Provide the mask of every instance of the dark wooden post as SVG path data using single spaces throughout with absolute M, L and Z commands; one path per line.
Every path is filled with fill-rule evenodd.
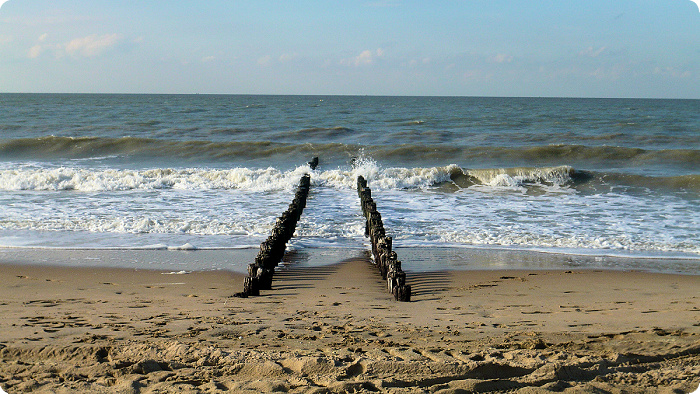
M 306 205 L 310 184 L 310 174 L 304 174 L 301 178 L 294 197 L 287 210 L 277 219 L 269 237 L 261 243 L 259 252 L 254 263 L 248 266 L 248 275 L 244 280 L 244 291 L 233 295 L 239 297 L 258 296 L 261 290 L 271 290 L 274 272 L 274 268 L 278 266 L 284 255 L 286 244 L 293 236 L 297 224 Z M 312 170 L 319 164 L 316 156 L 309 164 Z
M 357 182 L 357 190 L 363 215 L 365 218 L 365 236 L 370 239 L 372 257 L 383 279 L 387 280 L 388 289 L 394 296 L 397 301 L 408 302 L 411 300 L 411 289 L 410 285 L 406 285 L 406 274 L 401 268 L 401 263 L 398 259 L 396 254 L 392 249 L 394 240 L 390 237 L 386 236 L 381 216 L 372 197 L 371 189 L 367 186 L 367 182 L 364 177 L 358 175 Z

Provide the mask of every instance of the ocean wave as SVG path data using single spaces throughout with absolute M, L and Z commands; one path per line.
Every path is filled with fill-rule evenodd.
M 302 138 L 307 140 L 311 138 L 318 140 L 320 138 L 338 139 L 356 132 L 351 128 L 336 126 L 338 127 L 321 127 L 305 128 L 297 130 L 285 132 L 285 136 L 296 138 Z
M 303 172 L 312 172 L 311 199 L 296 233 L 300 238 L 338 244 L 363 242 L 363 228 L 355 189 L 358 174 L 367 179 L 386 219 L 385 224 L 400 245 L 488 245 L 536 248 L 639 251 L 698 254 L 700 248 L 693 235 L 697 225 L 697 194 L 683 192 L 700 181 L 700 176 L 665 177 L 582 171 L 571 166 L 464 169 L 454 164 L 434 167 L 384 167 L 365 155 L 360 155 L 353 165 L 341 168 L 311 171 L 307 165 L 285 171 L 275 168 L 191 169 L 157 168 L 143 170 L 95 169 L 25 165 L 20 168 L 0 170 L 0 190 L 31 192 L 0 193 L 6 203 L 0 223 L 0 229 L 15 237 L 18 230 L 33 232 L 67 232 L 97 234 L 149 234 L 162 236 L 167 244 L 176 244 L 174 239 L 208 237 L 204 245 L 249 245 L 269 233 L 275 217 L 287 203 Z M 653 193 L 638 188 L 670 188 L 681 192 Z
M 611 185 L 622 185 L 657 190 L 676 190 L 692 192 L 700 191 L 700 174 L 692 175 L 668 176 L 653 176 L 608 172 L 610 173 L 593 173 L 600 183 Z
M 165 234 L 188 235 L 215 235 L 238 236 L 261 236 L 269 232 L 272 227 L 271 223 L 260 221 L 222 221 L 213 219 L 207 220 L 196 220 L 137 217 L 96 218 L 77 216 L 69 218 L 36 220 L 32 219 L 10 220 L 0 220 L 0 230 L 62 231 L 100 233 L 139 234 Z
M 279 133 L 274 142 L 269 140 L 231 141 L 184 140 L 131 137 L 112 138 L 94 137 L 73 137 L 51 136 L 5 140 L 0 140 L 0 156 L 13 159 L 86 158 L 120 155 L 148 158 L 184 158 L 200 160 L 235 161 L 242 159 L 284 158 L 298 162 L 299 157 L 316 156 L 346 161 L 357 156 L 359 151 L 376 160 L 397 163 L 428 162 L 469 164 L 474 163 L 548 163 L 584 165 L 588 162 L 598 168 L 610 165 L 643 168 L 647 165 L 659 165 L 687 169 L 700 168 L 700 149 L 673 149 L 655 150 L 616 146 L 592 146 L 563 144 L 535 146 L 492 146 L 487 143 L 482 146 L 463 146 L 457 141 L 428 144 L 401 143 L 401 139 L 387 138 L 379 135 L 370 143 L 343 136 L 355 134 L 352 129 L 341 127 L 326 128 L 311 128 Z M 365 134 L 364 139 L 371 137 Z
M 509 231 L 505 229 L 475 229 L 464 226 L 445 225 L 431 228 L 429 237 L 423 228 L 402 227 L 401 231 L 393 233 L 395 244 L 405 247 L 417 246 L 448 247 L 468 246 L 475 247 L 510 247 L 564 252 L 589 253 L 641 252 L 678 254 L 690 258 L 696 258 L 700 253 L 700 244 L 691 240 L 668 239 L 609 233 L 579 233 L 566 236 L 535 231 Z M 0 231 L 32 231 L 56 233 L 89 233 L 99 238 L 99 234 L 125 234 L 155 236 L 163 236 L 172 244 L 177 239 L 197 239 L 214 236 L 223 237 L 208 240 L 204 248 L 240 248 L 254 245 L 267 235 L 274 224 L 251 220 L 239 221 L 193 220 L 170 218 L 123 218 L 101 219 L 76 217 L 62 220 L 0 220 Z M 364 225 L 353 217 L 350 222 L 330 224 L 322 223 L 307 223 L 295 233 L 295 240 L 302 245 L 314 244 L 318 246 L 338 245 L 359 247 L 363 238 Z M 133 248 L 134 245 L 125 243 L 124 238 L 119 238 L 116 247 Z M 196 249 L 185 243 L 180 249 Z M 159 238 L 139 238 L 140 242 Z M 166 248 L 159 244 L 149 248 Z
M 232 158 L 236 159 L 247 158 L 264 158 L 280 155 L 309 156 L 319 150 L 323 152 L 330 152 L 344 149 L 342 144 L 327 144 L 316 147 L 308 144 L 301 145 L 278 143 L 267 141 L 247 141 L 225 142 L 190 140 L 183 141 L 132 137 L 112 138 L 90 137 L 72 137 L 46 136 L 46 137 L 19 139 L 0 141 L 0 155 L 11 158 L 84 158 L 123 155 L 140 157 L 167 158 L 221 159 Z
M 204 169 L 200 168 L 185 169 L 160 168 L 144 170 L 106 169 L 92 169 L 61 167 L 59 168 L 32 168 L 0 170 L 0 190 L 61 191 L 80 191 L 87 192 L 110 191 L 170 189 L 189 190 L 229 189 L 241 189 L 259 192 L 282 190 L 292 190 L 297 184 L 300 176 L 308 171 L 308 167 L 302 167 L 289 171 L 283 171 L 273 168 L 258 169 L 238 168 L 223 170 Z
M 525 158 L 565 158 L 571 160 L 600 160 L 618 162 L 634 160 L 637 163 L 647 162 L 661 160 L 666 160 L 676 162 L 683 162 L 687 164 L 700 164 L 700 150 L 690 149 L 675 149 L 649 150 L 640 148 L 636 148 L 616 146 L 592 146 L 559 144 L 518 149 L 507 149 L 507 153 L 519 155 Z
M 450 178 L 457 186 L 464 188 L 479 185 L 492 187 L 521 188 L 545 186 L 566 187 L 571 187 L 575 189 L 580 186 L 590 186 L 608 189 L 620 186 L 665 191 L 683 191 L 687 192 L 700 191 L 700 175 L 658 176 L 630 174 L 615 172 L 606 172 L 578 170 L 570 166 L 557 166 L 555 167 L 524 167 L 477 169 L 463 169 L 459 171 L 452 170 Z
M 357 177 L 362 176 L 371 184 L 373 189 L 382 190 L 391 189 L 395 190 L 408 189 L 426 189 L 449 181 L 452 173 L 459 171 L 459 167 L 454 164 L 438 167 L 418 167 L 414 168 L 396 167 L 383 168 L 374 160 L 361 153 L 354 161 L 351 169 L 339 169 L 323 171 L 317 176 L 320 184 L 340 189 L 355 189 L 357 184 Z
M 439 188 L 443 193 L 476 186 L 484 186 L 498 189 L 543 187 L 570 188 L 575 189 L 581 186 L 594 186 L 606 188 L 621 186 L 667 191 L 700 191 L 700 175 L 687 175 L 664 177 L 578 170 L 570 166 L 465 169 L 453 164 L 435 167 L 382 167 L 375 161 L 361 158 L 355 161 L 352 167 L 313 171 L 312 182 L 313 186 L 340 189 L 355 189 L 357 177 L 361 175 L 377 190 L 398 190 Z M 243 190 L 257 192 L 291 190 L 296 186 L 299 176 L 311 171 L 306 165 L 289 170 L 283 170 L 271 167 L 263 168 L 252 168 L 240 167 L 228 169 L 194 168 L 157 168 L 137 170 L 109 168 L 57 167 L 46 167 L 24 165 L 19 168 L 0 169 L 0 190 L 13 191 L 76 191 L 87 192 L 172 189 L 177 190 Z
M 16 191 L 20 190 L 35 191 L 81 191 L 85 192 L 165 189 L 188 190 L 235 189 L 259 192 L 287 190 L 292 190 L 298 182 L 299 176 L 311 170 L 305 165 L 292 170 L 284 171 L 274 168 L 254 169 L 250 168 L 216 169 L 197 168 L 185 169 L 161 168 L 142 170 L 108 169 L 88 169 L 76 167 L 42 168 L 28 167 L 30 168 L 0 170 L 0 190 Z M 456 165 L 428 168 L 389 168 L 383 169 L 370 163 L 347 170 L 339 169 L 315 172 L 312 181 L 314 186 L 330 187 L 338 189 L 354 189 L 358 175 L 364 175 L 378 189 L 412 189 L 427 188 L 450 180 L 450 175 L 459 169 Z
M 613 251 L 678 253 L 690 256 L 700 254 L 700 246 L 687 242 L 667 242 L 657 239 L 635 239 L 626 236 L 600 235 L 602 236 L 582 235 L 564 237 L 542 234 L 514 233 L 504 232 L 498 233 L 481 230 L 472 232 L 463 232 L 447 231 L 440 235 L 440 243 L 451 245 L 467 245 L 520 247 L 538 249 L 565 251 L 605 251 L 609 254 Z
M 576 179 L 582 179 L 586 177 L 585 173 L 580 172 L 569 166 L 560 166 L 556 167 L 528 168 L 523 167 L 515 168 L 479 169 L 465 169 L 460 172 L 455 171 L 451 174 L 451 178 L 459 187 L 468 187 L 474 185 L 484 185 L 496 187 L 519 187 L 529 185 L 534 185 L 563 186 L 571 183 Z

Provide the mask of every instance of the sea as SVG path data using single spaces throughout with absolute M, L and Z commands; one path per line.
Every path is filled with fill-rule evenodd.
M 89 255 L 91 251 L 162 251 L 156 261 L 111 259 L 109 265 L 166 269 L 183 254 L 190 256 L 176 268 L 244 270 L 280 215 L 288 208 L 302 174 L 311 174 L 310 198 L 288 248 L 289 264 L 323 264 L 366 253 L 368 247 L 356 186 L 357 175 L 365 177 L 405 270 L 576 268 L 636 270 L 700 275 L 700 100 L 450 97 L 53 94 L 0 94 L 0 255 L 26 250 Z M 213 263 L 192 256 L 205 256 L 207 251 L 231 254 L 230 263 Z M 312 171 L 306 162 L 318 156 L 320 165 Z M 90 265 L 88 256 L 77 264 Z

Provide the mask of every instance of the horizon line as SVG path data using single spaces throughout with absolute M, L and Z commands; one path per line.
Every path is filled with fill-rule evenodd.
M 511 96 L 495 95 L 444 95 L 422 94 L 350 94 L 352 93 L 342 94 L 337 93 L 331 94 L 316 93 L 312 94 L 291 93 L 287 94 L 283 93 L 174 93 L 152 92 L 0 92 L 0 95 L 103 95 L 146 95 L 195 96 L 199 95 L 204 96 L 263 96 L 318 97 L 375 97 L 420 98 L 501 98 L 534 99 L 598 99 L 602 100 L 607 99 L 662 100 L 700 100 L 700 97 L 695 98 L 683 97 L 667 97 L 613 96 L 549 96 L 545 95 L 541 96 L 524 96 L 515 95 Z

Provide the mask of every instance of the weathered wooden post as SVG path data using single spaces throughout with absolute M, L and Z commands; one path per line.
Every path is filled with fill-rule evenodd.
M 252 296 L 260 296 L 258 285 L 257 287 L 257 277 L 249 276 L 244 278 L 244 282 L 243 291 L 241 295 L 237 294 L 236 295 L 245 297 Z
M 372 257 L 383 279 L 387 280 L 387 286 L 389 291 L 397 301 L 408 302 L 411 300 L 411 286 L 406 284 L 406 274 L 401 268 L 401 263 L 398 259 L 396 254 L 392 249 L 394 240 L 386 235 L 381 216 L 377 209 L 376 204 L 373 200 L 371 190 L 367 185 L 366 179 L 362 176 L 358 176 L 357 181 L 357 190 L 363 215 L 365 218 L 365 236 L 370 239 Z
M 411 300 L 411 286 L 409 285 L 405 285 L 398 287 L 394 288 L 393 293 L 395 300 L 403 302 L 410 302 Z
M 286 244 L 293 236 L 297 224 L 306 205 L 310 184 L 310 174 L 304 174 L 301 178 L 294 197 L 287 210 L 277 219 L 269 237 L 261 243 L 260 250 L 255 259 L 255 263 L 248 265 L 248 275 L 244 280 L 243 292 L 234 294 L 237 297 L 259 296 L 261 290 L 271 290 L 275 266 L 278 266 L 284 255 Z M 319 160 L 316 156 L 309 164 L 312 170 L 316 168 Z

